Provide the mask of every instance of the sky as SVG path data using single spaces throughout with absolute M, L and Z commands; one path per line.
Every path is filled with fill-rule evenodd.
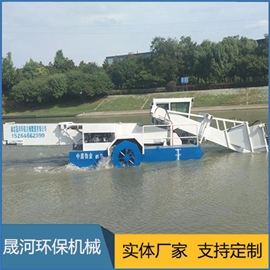
M 151 42 L 154 37 L 173 38 L 179 40 L 181 36 L 190 36 L 192 40 L 199 44 L 206 39 L 216 42 L 221 41 L 224 37 L 237 35 L 255 39 L 264 38 L 264 34 L 268 33 L 268 3 L 260 2 L 157 2 L 59 2 L 2 2 L 2 56 L 6 56 L 8 52 L 12 52 L 12 59 L 15 66 L 20 69 L 31 59 L 46 65 L 54 60 L 56 52 L 61 49 L 65 57 L 73 60 L 77 66 L 82 61 L 87 62 L 94 62 L 101 66 L 107 56 L 150 51 Z

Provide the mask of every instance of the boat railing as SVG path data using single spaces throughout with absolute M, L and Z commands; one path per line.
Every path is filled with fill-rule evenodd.
M 189 118 L 191 117 L 198 118 L 202 118 L 203 120 L 204 116 L 200 114 L 196 114 L 188 113 L 177 111 L 167 111 L 168 114 L 172 114 L 185 116 Z
M 244 124 L 244 121 L 229 119 L 220 118 L 216 117 L 213 117 L 211 126 L 215 127 L 220 130 L 225 130 L 223 131 L 230 129 L 230 128 L 239 126 Z
M 244 124 L 244 121 L 233 119 L 228 119 L 216 117 L 211 116 L 211 122 L 210 126 L 217 128 L 219 130 L 227 130 L 233 127 L 236 127 Z M 191 118 L 191 117 L 203 120 L 205 117 L 205 113 L 196 114 L 188 113 L 173 111 L 169 111 L 165 113 L 167 113 L 176 115 L 180 115 L 185 116 Z
M 188 124 L 174 125 L 144 125 L 142 135 L 142 141 L 145 146 L 158 145 L 168 146 L 181 145 L 193 144 L 195 145 L 199 144 L 198 130 L 198 126 L 194 124 Z M 188 127 L 189 132 L 182 130 L 183 126 Z M 164 130 L 164 132 L 158 132 L 158 130 Z M 156 130 L 157 132 L 155 132 L 155 128 Z

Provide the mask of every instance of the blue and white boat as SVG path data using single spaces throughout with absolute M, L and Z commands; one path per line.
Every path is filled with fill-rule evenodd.
M 109 158 L 114 167 L 131 167 L 138 166 L 144 162 L 160 162 L 180 160 L 197 159 L 202 158 L 204 153 L 201 148 L 201 144 L 205 139 L 235 151 L 243 153 L 250 152 L 259 152 L 268 151 L 268 146 L 264 129 L 265 125 L 261 123 L 250 127 L 247 122 L 218 118 L 208 114 L 202 114 L 196 115 L 191 113 L 193 98 L 167 98 L 165 99 L 154 99 L 150 111 L 152 121 L 152 125 L 143 125 L 136 123 L 83 123 L 63 122 L 52 124 L 27 124 L 5 123 L 3 129 L 3 143 L 17 145 L 72 145 L 72 149 L 69 153 L 69 162 L 80 168 L 87 167 L 96 166 L 99 161 L 104 158 Z

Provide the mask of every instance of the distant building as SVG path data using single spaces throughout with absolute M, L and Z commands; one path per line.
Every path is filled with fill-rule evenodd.
M 121 55 L 109 56 L 105 58 L 110 66 L 115 60 L 122 61 L 126 59 L 130 56 L 140 57 L 141 56 L 146 57 L 150 57 L 152 53 L 150 52 L 145 52 L 141 53 L 138 51 L 135 53 L 131 52 L 127 54 Z M 263 46 L 264 42 L 265 42 L 265 38 L 261 39 L 256 40 L 258 44 L 259 47 Z
M 122 61 L 126 59 L 130 56 L 141 57 L 141 56 L 146 57 L 147 57 L 151 56 L 151 52 L 146 52 L 142 53 L 136 52 L 138 53 L 130 53 L 123 55 L 110 56 L 106 57 L 106 59 L 108 63 L 108 64 L 112 64 L 114 60 L 115 62 L 116 58 L 118 61 Z
M 258 44 L 258 47 L 262 47 L 265 43 L 265 38 L 261 39 L 256 40 Z

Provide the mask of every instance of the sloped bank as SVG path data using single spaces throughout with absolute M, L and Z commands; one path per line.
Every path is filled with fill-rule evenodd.
M 202 111 L 206 112 L 216 110 L 256 109 L 264 108 L 268 108 L 268 87 L 255 87 L 257 88 L 242 89 L 230 89 L 195 91 L 172 92 L 149 94 L 108 96 L 98 100 L 73 106 L 62 107 L 56 106 L 45 110 L 41 108 L 33 111 L 15 112 L 4 114 L 3 115 L 2 119 L 35 118 L 69 117 L 79 116 L 81 117 L 91 115 L 95 116 L 110 115 L 141 114 L 149 112 L 151 102 L 153 98 L 175 98 L 194 97 L 193 112 L 197 112 Z
M 201 112 L 218 111 L 239 110 L 263 109 L 267 109 L 269 104 L 258 104 L 256 105 L 244 105 L 224 106 L 220 106 L 200 107 L 196 107 L 192 108 L 192 112 L 196 113 Z M 150 109 L 146 110 L 146 109 L 143 110 L 136 110 L 116 111 L 107 111 L 95 112 L 83 113 L 76 116 L 79 117 L 100 116 L 118 115 L 122 115 L 143 114 L 148 114 L 150 111 Z

